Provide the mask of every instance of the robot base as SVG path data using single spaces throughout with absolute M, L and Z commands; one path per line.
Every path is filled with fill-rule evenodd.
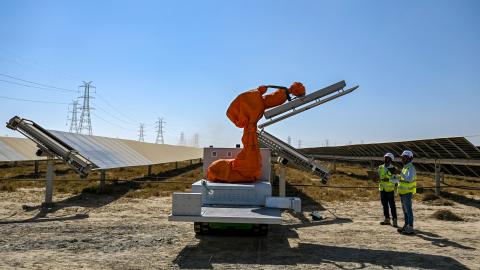
M 218 223 L 198 222 L 194 222 L 194 230 L 197 235 L 206 235 L 210 234 L 215 231 L 228 230 L 232 229 L 235 230 L 250 231 L 253 235 L 258 236 L 264 236 L 268 234 L 268 224 L 248 224 L 238 223 L 240 224 L 234 223 Z

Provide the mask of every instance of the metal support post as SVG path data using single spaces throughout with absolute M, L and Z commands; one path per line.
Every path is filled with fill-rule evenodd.
M 436 163 L 435 164 L 435 193 L 436 195 L 440 195 L 441 191 L 441 165 Z
M 176 161 L 175 164 L 175 169 L 178 169 L 178 161 Z
M 98 192 L 101 193 L 103 193 L 105 190 L 105 186 L 106 172 L 105 170 L 101 170 L 100 175 L 100 180 Z
M 45 192 L 45 197 L 44 206 L 48 207 L 52 205 L 53 203 L 53 180 L 55 175 L 54 172 L 54 163 L 53 159 L 49 158 L 48 157 L 47 164 L 46 180 L 45 187 L 46 191 Z
M 190 160 L 190 165 L 193 165 L 193 160 Z
M 36 160 L 34 162 L 34 177 L 36 180 L 39 176 L 39 162 L 40 161 Z
M 152 165 L 148 165 L 147 168 L 147 176 L 151 176 L 152 174 Z
M 336 160 L 333 160 L 332 165 L 332 172 L 335 173 L 336 173 Z
M 286 166 L 282 166 L 281 164 L 279 174 L 279 197 L 285 197 L 286 195 L 285 187 L 286 185 Z
M 275 177 L 275 173 L 274 164 L 273 161 L 270 165 L 270 178 L 269 180 L 272 185 L 273 185 Z

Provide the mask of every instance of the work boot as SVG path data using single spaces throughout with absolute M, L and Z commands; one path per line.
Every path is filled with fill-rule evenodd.
M 393 219 L 393 223 L 392 226 L 396 228 L 398 228 L 398 226 L 397 219 Z
M 380 225 L 391 225 L 390 220 L 389 218 L 385 218 L 384 221 L 380 222 Z
M 411 235 L 415 234 L 415 232 L 412 226 L 409 225 L 408 224 L 402 232 L 402 234 L 407 235 Z
M 397 231 L 398 233 L 402 233 L 406 227 L 407 225 L 408 224 L 404 224 L 402 228 L 398 228 Z

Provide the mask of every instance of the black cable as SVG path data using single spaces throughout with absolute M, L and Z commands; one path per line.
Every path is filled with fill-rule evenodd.
M 23 84 L 16 82 L 9 81 L 1 79 L 0 78 L 1 81 L 13 84 L 15 84 L 28 87 L 43 89 L 48 90 L 50 87 L 50 90 L 54 90 L 58 91 L 59 90 L 65 92 L 78 92 L 75 90 L 69 89 L 53 86 L 35 82 L 19 78 L 9 75 L 0 73 L 0 76 L 2 76 L 13 79 L 25 82 L 32 84 L 38 85 L 40 86 L 35 86 Z
M 100 99 L 107 105 L 116 111 L 121 114 L 126 118 L 133 122 L 133 123 L 137 123 L 137 124 L 141 122 L 139 121 L 137 121 L 131 118 L 122 111 L 118 109 L 112 105 L 104 98 L 98 93 L 97 94 L 97 95 L 99 98 Z
M 128 130 L 133 131 L 133 129 L 126 128 L 115 123 L 111 122 L 107 120 L 102 117 L 99 116 L 99 115 L 92 112 L 91 114 L 103 121 L 109 124 L 125 130 Z
M 61 102 L 47 101 L 39 100 L 35 100 L 19 98 L 3 96 L 0 96 L 0 98 L 19 101 L 31 102 L 38 103 L 55 104 L 67 105 L 70 103 Z
M 107 114 L 112 117 L 116 119 L 125 123 L 125 124 L 138 126 L 139 124 L 140 123 L 135 123 L 122 119 L 107 111 L 101 107 L 98 106 L 98 104 L 91 104 L 97 109 L 99 109 Z

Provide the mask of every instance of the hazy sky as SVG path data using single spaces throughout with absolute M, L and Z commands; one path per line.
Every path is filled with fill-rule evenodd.
M 360 85 L 359 89 L 353 93 L 267 128 L 269 132 L 285 140 L 290 135 L 295 147 L 300 138 L 303 146 L 319 146 L 327 139 L 332 144 L 379 142 L 480 134 L 480 1 L 208 1 L 0 1 L 0 119 L 3 123 L 15 115 L 31 119 L 50 129 L 67 130 L 68 105 L 37 103 L 7 99 L 12 98 L 68 103 L 77 97 L 78 93 L 25 87 L 17 84 L 32 85 L 4 75 L 76 91 L 82 81 L 92 81 L 97 88 L 93 105 L 93 130 L 95 135 L 138 139 L 138 123 L 146 123 L 146 141 L 155 141 L 155 120 L 159 117 L 166 119 L 166 143 L 177 144 L 183 131 L 189 141 L 198 132 L 201 145 L 232 146 L 240 140 L 241 132 L 224 116 L 228 105 L 240 93 L 262 84 L 288 85 L 294 81 L 302 81 L 310 92 L 344 79 L 348 86 Z M 0 135 L 19 136 L 1 125 Z M 480 144 L 480 137 L 469 137 L 475 144 Z

